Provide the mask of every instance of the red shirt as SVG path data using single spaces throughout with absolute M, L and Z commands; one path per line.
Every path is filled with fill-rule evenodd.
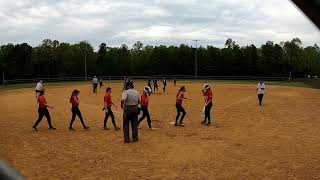
M 46 108 L 47 106 L 46 98 L 42 95 L 38 97 L 38 103 L 40 108 Z
M 72 96 L 71 101 L 72 107 L 78 107 L 79 105 L 79 101 L 77 97 L 76 96 Z
M 176 103 L 181 104 L 182 104 L 184 96 L 184 92 L 183 91 L 179 91 L 176 97 L 177 97 L 176 102 Z
M 212 102 L 212 92 L 210 91 L 208 91 L 202 94 L 205 96 L 205 103 L 207 104 L 209 101 Z
M 104 103 L 107 107 L 111 107 L 112 105 L 111 95 L 107 93 L 106 95 L 105 93 L 104 99 Z
M 141 96 L 141 105 L 148 106 L 148 94 L 147 96 L 144 92 Z

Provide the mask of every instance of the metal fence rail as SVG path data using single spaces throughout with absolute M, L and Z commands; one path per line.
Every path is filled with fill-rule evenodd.
M 320 89 L 320 79 L 318 78 L 297 78 L 292 80 L 295 82 L 298 82 L 303 83 L 307 85 L 313 87 L 311 88 L 315 88 Z
M 197 76 L 197 80 L 256 80 L 277 81 L 287 81 L 290 79 L 287 77 L 268 77 L 248 76 Z M 61 82 L 80 81 L 89 81 L 94 77 L 89 77 L 85 80 L 85 77 L 59 77 L 55 78 L 41 78 L 23 79 L 19 79 L 5 80 L 5 84 L 31 83 L 38 82 L 39 80 L 43 80 L 46 82 Z M 137 80 L 146 80 L 150 78 L 163 79 L 161 78 L 171 79 L 175 78 L 178 80 L 195 80 L 195 77 L 191 75 L 155 75 L 151 76 L 126 76 L 128 77 Z M 126 77 L 124 76 L 98 76 L 98 78 L 102 78 L 104 80 L 122 80 Z

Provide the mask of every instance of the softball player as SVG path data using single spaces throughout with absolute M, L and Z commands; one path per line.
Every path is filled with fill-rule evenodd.
M 109 86 L 106 90 L 106 92 L 104 98 L 104 106 L 103 110 L 105 111 L 104 126 L 105 131 L 106 130 L 109 130 L 109 128 L 107 128 L 107 121 L 110 115 L 115 130 L 119 130 L 120 128 L 116 126 L 115 119 L 114 115 L 111 108 L 112 105 L 116 107 L 117 109 L 117 106 L 112 102 L 111 95 L 111 89 Z
M 158 92 L 158 83 L 156 79 L 153 80 L 154 86 L 154 92 Z
M 148 125 L 151 130 L 152 128 L 151 121 L 149 111 L 148 112 L 149 96 L 151 95 L 152 91 L 150 87 L 146 86 L 145 87 L 143 91 L 143 94 L 141 96 L 141 110 L 143 113 L 142 117 L 139 119 L 138 124 L 139 125 L 141 121 L 143 121 L 146 117 L 147 119 Z
M 257 87 L 256 91 L 258 96 L 259 104 L 261 107 L 262 105 L 263 98 L 264 96 L 265 86 L 264 81 L 261 80 L 258 84 Z
M 211 124 L 211 120 L 210 113 L 212 106 L 212 93 L 211 88 L 209 84 L 205 84 L 203 89 L 202 90 L 203 95 L 205 98 L 205 118 L 203 122 L 202 120 L 202 124 L 210 125 Z M 208 118 L 208 123 L 207 121 Z
M 184 118 L 186 114 L 186 112 L 182 106 L 182 103 L 184 99 L 188 99 L 184 96 L 184 94 L 186 91 L 186 90 L 185 86 L 182 86 L 179 90 L 179 91 L 176 96 L 176 107 L 177 113 L 176 120 L 174 126 L 184 126 L 183 121 Z M 180 121 L 178 122 L 180 115 L 181 111 L 182 113 L 182 115 Z
M 103 85 L 103 79 L 101 77 L 99 80 L 99 85 L 101 89 Z
M 98 81 L 98 79 L 95 75 L 92 81 L 93 89 L 93 93 L 97 93 Z
M 166 92 L 167 81 L 164 77 L 163 82 L 163 92 Z
M 151 79 L 148 79 L 147 84 L 147 86 L 151 88 L 152 90 Z
M 176 86 L 176 78 L 175 77 L 173 78 L 174 86 Z
M 73 131 L 75 130 L 72 126 L 76 116 L 78 115 L 79 118 L 84 129 L 89 129 L 89 126 L 86 126 L 83 120 L 82 114 L 81 113 L 79 109 L 79 101 L 78 96 L 80 91 L 76 90 L 75 89 L 72 93 L 71 97 L 70 98 L 70 102 L 72 106 L 71 110 L 72 112 L 72 116 L 71 121 L 69 126 L 69 130 Z
M 40 90 L 39 93 L 38 102 L 39 106 L 38 111 L 39 116 L 37 120 L 33 126 L 33 130 L 38 131 L 37 126 L 42 120 L 44 116 L 48 119 L 47 120 L 49 127 L 50 130 L 55 130 L 57 129 L 53 127 L 51 122 L 51 118 L 49 112 L 47 108 L 53 108 L 53 107 L 48 105 L 46 99 L 44 95 L 45 94 L 44 90 Z

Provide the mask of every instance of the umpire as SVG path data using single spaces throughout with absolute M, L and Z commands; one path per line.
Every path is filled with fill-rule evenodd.
M 130 141 L 129 124 L 131 123 L 132 132 L 132 136 L 133 142 L 137 142 L 138 140 L 138 114 L 140 114 L 140 108 L 138 107 L 140 104 L 140 97 L 139 93 L 135 90 L 134 89 L 134 83 L 131 79 L 126 82 L 126 89 L 122 94 L 121 103 L 121 107 L 124 111 L 123 116 L 123 125 L 124 139 L 125 143 L 129 143 Z

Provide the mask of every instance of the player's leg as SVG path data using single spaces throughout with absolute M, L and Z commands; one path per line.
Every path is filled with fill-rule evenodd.
M 205 120 L 208 119 L 207 125 L 210 125 L 211 123 L 211 114 L 210 114 L 212 106 L 212 103 L 209 103 L 205 108 Z
M 71 110 L 72 114 L 72 115 L 69 127 L 70 130 L 74 130 L 72 126 L 76 116 L 76 108 L 74 107 L 73 106 Z
M 77 106 L 76 111 L 76 113 L 78 116 L 81 122 L 81 124 L 82 124 L 84 129 L 88 129 L 89 127 L 85 125 L 82 115 L 79 108 Z
M 141 110 L 143 114 L 140 118 L 138 122 L 138 124 L 139 126 L 140 122 L 144 120 L 146 116 L 146 111 L 145 113 L 146 109 L 146 106 L 141 106 Z
M 148 109 L 149 108 L 146 108 L 145 113 L 145 114 L 147 118 L 148 125 L 150 129 L 152 128 L 150 115 Z
M 33 129 L 36 130 L 38 129 L 36 128 L 39 123 L 40 123 L 44 116 L 43 108 L 39 108 L 38 111 L 38 118 L 33 126 Z
M 112 110 L 111 107 L 108 107 L 108 111 L 110 115 L 112 122 L 114 126 L 115 130 L 119 130 L 120 128 L 116 126 L 115 118 Z
M 46 108 L 44 112 L 44 116 L 46 117 L 49 127 L 49 129 L 56 130 L 54 129 L 57 129 L 52 126 L 51 117 L 49 112 L 47 108 Z
M 105 113 L 104 124 L 104 129 L 107 130 L 108 130 L 107 125 L 107 121 L 109 117 L 109 114 L 108 109 L 105 109 Z
M 186 112 L 182 106 L 181 105 L 181 109 L 182 115 L 180 120 L 180 124 L 183 125 L 184 125 L 183 122 L 183 120 L 186 114 Z
M 178 125 L 178 121 L 180 116 L 181 106 L 180 104 L 176 103 L 176 108 L 177 114 L 176 118 L 175 125 Z

